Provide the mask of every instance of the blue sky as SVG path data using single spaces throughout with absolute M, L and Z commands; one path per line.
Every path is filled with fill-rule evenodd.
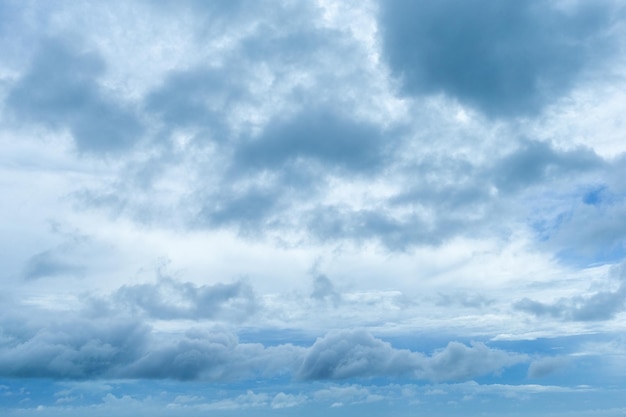
M 398 0 L 45 2 L 0 0 L 0 337 L 0 412 L 7 416 L 320 416 L 624 416 L 626 341 L 626 128 L 626 10 L 619 0 L 457 1 Z

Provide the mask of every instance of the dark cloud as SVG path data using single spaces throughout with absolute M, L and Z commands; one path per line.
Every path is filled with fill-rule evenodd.
M 357 209 L 347 206 L 319 206 L 307 212 L 304 219 L 313 238 L 322 241 L 350 241 L 360 244 L 370 241 L 375 241 L 380 243 L 386 248 L 393 251 L 406 251 L 417 245 L 439 245 L 451 237 L 468 229 L 475 220 L 453 212 L 438 212 L 436 203 L 430 203 L 423 212 L 414 211 L 408 214 L 398 215 L 393 211 L 383 207 Z
M 152 318 L 163 319 L 217 319 L 242 320 L 254 313 L 257 308 L 257 303 L 252 288 L 243 282 L 237 282 L 230 284 L 203 285 L 197 286 L 188 282 L 181 282 L 168 277 L 160 277 L 157 283 L 152 283 L 123 286 L 114 293 L 111 298 L 114 308 L 124 308 L 134 312 L 141 312 Z
M 108 95 L 100 86 L 97 81 L 106 68 L 104 63 L 96 54 L 80 52 L 70 45 L 55 40 L 47 40 L 41 44 L 29 69 L 10 90 L 6 100 L 7 106 L 22 120 L 57 129 L 68 129 L 72 135 L 79 151 L 99 154 L 118 152 L 134 145 L 141 137 L 143 130 L 141 123 L 131 110 Z
M 160 336 L 148 326 L 132 318 L 123 316 L 94 319 L 81 319 L 56 313 L 56 320 L 41 319 L 36 324 L 31 317 L 28 322 L 22 318 L 6 317 L 2 319 L 3 336 L 0 345 L 0 375 L 7 377 L 53 378 L 57 379 L 136 378 L 156 378 L 186 380 L 195 379 L 222 381 L 237 378 L 246 378 L 268 374 L 273 376 L 288 371 L 301 355 L 302 348 L 286 345 L 275 347 L 266 347 L 260 344 L 241 344 L 233 334 L 220 332 L 189 331 L 182 335 Z
M 556 149 L 548 143 L 528 140 L 524 140 L 516 150 L 497 161 L 490 175 L 498 189 L 504 192 L 509 192 L 526 188 L 535 184 L 543 184 L 547 181 L 570 174 L 577 174 L 601 167 L 606 164 L 593 150 L 586 148 L 580 148 L 564 151 Z
M 285 344 L 266 346 L 260 343 L 241 343 L 233 333 L 221 330 L 188 329 L 180 332 L 161 333 L 142 322 L 136 316 L 117 311 L 91 318 L 93 311 L 58 311 L 54 313 L 13 304 L 8 309 L 6 304 L 0 314 L 0 377 L 11 377 L 70 379 L 132 378 L 221 381 L 287 376 L 307 380 L 383 377 L 405 377 L 437 381 L 470 379 L 477 376 L 497 372 L 505 367 L 527 361 L 525 356 L 492 349 L 480 343 L 469 346 L 454 342 L 430 356 L 404 349 L 398 349 L 364 331 L 331 332 L 308 348 Z
M 114 374 L 118 366 L 123 366 L 139 358 L 145 350 L 150 328 L 132 319 L 121 321 L 82 319 L 76 318 L 40 323 L 19 319 L 8 322 L 6 316 L 2 321 L 3 337 L 0 346 L 0 373 L 6 377 L 57 378 L 72 378 L 77 379 L 98 377 Z M 58 320 L 62 314 L 55 314 Z
M 396 350 L 388 343 L 376 338 L 364 331 L 347 331 L 331 333 L 323 338 L 319 338 L 309 350 L 299 371 L 298 376 L 303 379 L 343 379 L 355 377 L 394 376 L 409 375 L 420 368 L 422 356 L 407 350 Z
M 210 135 L 215 140 L 225 140 L 227 135 L 226 114 L 233 104 L 242 99 L 246 94 L 246 89 L 237 83 L 242 83 L 242 75 L 235 77 L 226 69 L 196 68 L 191 70 L 175 72 L 169 75 L 160 87 L 149 93 L 145 99 L 145 107 L 147 111 L 157 116 L 167 130 L 189 127 L 207 130 L 205 136 Z
M 318 163 L 326 170 L 342 169 L 355 173 L 368 173 L 377 171 L 385 159 L 387 152 L 386 143 L 379 128 L 365 121 L 353 120 L 330 109 L 323 109 L 304 112 L 283 120 L 279 119 L 271 121 L 260 136 L 252 139 L 237 148 L 234 159 L 234 171 L 239 173 L 265 169 L 270 170 L 281 169 L 287 163 L 299 165 L 300 161 Z
M 587 297 L 580 297 L 564 298 L 552 303 L 545 303 L 525 298 L 514 304 L 514 307 L 518 310 L 538 316 L 550 316 L 566 320 L 583 321 L 593 321 L 610 320 L 625 309 L 626 305 L 626 285 L 622 284 L 617 291 L 607 291 L 599 292 Z
M 477 108 L 492 116 L 505 116 L 536 113 L 569 89 L 588 64 L 596 62 L 607 54 L 608 46 L 601 33 L 611 22 L 611 14 L 606 2 L 578 3 L 576 9 L 569 11 L 559 10 L 547 1 L 523 2 L 504 2 L 496 0 L 479 0 L 460 2 L 451 0 L 435 1 L 392 0 L 380 2 L 381 13 L 380 20 L 384 54 L 394 74 L 401 78 L 406 93 L 413 94 L 437 93 L 442 92 Z

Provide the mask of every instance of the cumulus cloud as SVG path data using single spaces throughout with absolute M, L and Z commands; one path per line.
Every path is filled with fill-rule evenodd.
M 291 376 L 299 380 L 332 380 L 379 377 L 388 378 L 404 377 L 435 381 L 464 380 L 499 371 L 506 367 L 524 362 L 528 359 L 523 355 L 492 349 L 480 343 L 469 346 L 454 342 L 430 355 L 397 348 L 365 331 L 351 331 L 331 332 L 308 347 L 285 344 L 266 346 L 260 343 L 242 343 L 231 331 L 191 329 L 178 333 L 161 333 L 139 319 L 123 314 L 95 319 L 79 317 L 70 312 L 57 313 L 54 319 L 47 316 L 26 318 L 14 312 L 2 314 L 0 325 L 3 330 L 0 342 L 0 375 L 7 377 L 70 379 L 127 378 L 226 381 L 264 377 Z M 276 399 L 276 407 L 286 407 L 302 399 L 287 397 Z
M 6 377 L 59 378 L 85 379 L 102 378 L 156 378 L 186 380 L 198 379 L 223 381 L 265 375 L 275 375 L 288 372 L 302 355 L 303 349 L 288 345 L 266 347 L 260 344 L 240 343 L 233 334 L 221 331 L 207 332 L 190 330 L 181 335 L 166 335 L 155 332 L 146 324 L 133 318 L 121 316 L 103 319 L 80 319 L 76 317 L 64 317 L 61 323 L 41 319 L 40 323 L 27 322 L 23 319 L 4 316 L 2 320 L 3 336 L 0 348 L 0 373 Z
M 421 353 L 403 349 L 395 349 L 388 343 L 376 338 L 364 331 L 346 331 L 330 333 L 323 338 L 319 338 L 309 350 L 298 373 L 301 379 L 345 379 L 355 377 L 395 376 L 406 376 L 435 381 L 454 380 L 464 380 L 487 374 L 495 373 L 506 367 L 528 361 L 525 355 L 510 353 L 496 349 L 492 349 L 481 343 L 476 343 L 471 346 L 456 342 L 450 342 L 446 348 L 436 351 L 429 357 Z

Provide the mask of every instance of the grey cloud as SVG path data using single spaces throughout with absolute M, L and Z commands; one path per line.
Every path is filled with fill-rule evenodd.
M 349 119 L 340 114 L 333 114 L 332 108 L 307 112 L 282 120 L 271 121 L 258 137 L 247 138 L 233 146 L 233 157 L 230 167 L 222 180 L 224 184 L 216 193 L 206 192 L 201 194 L 197 223 L 202 225 L 234 227 L 244 234 L 254 233 L 294 226 L 291 222 L 300 220 L 292 218 L 293 210 L 299 203 L 306 203 L 323 191 L 327 177 L 333 174 L 344 175 L 349 172 L 367 176 L 380 170 L 390 155 L 388 140 L 378 128 Z
M 336 291 L 334 286 L 332 282 L 326 275 L 322 274 L 315 274 L 313 281 L 313 290 L 311 294 L 311 297 L 316 300 L 325 302 L 329 302 L 336 306 L 340 303 L 342 298 L 340 293 Z
M 622 271 L 621 282 L 618 288 L 613 291 L 600 291 L 587 296 L 578 296 L 567 298 L 562 298 L 552 303 L 545 303 L 527 298 L 525 298 L 517 302 L 512 306 L 517 310 L 532 314 L 539 317 L 549 316 L 565 320 L 584 321 L 594 321 L 609 320 L 615 317 L 618 313 L 623 312 L 626 308 L 626 281 Z
M 227 193 L 216 196 L 216 200 L 210 199 L 210 201 L 204 205 L 199 214 L 202 223 L 209 224 L 215 226 L 229 226 L 234 225 L 243 233 L 258 232 L 272 225 L 272 219 L 278 212 L 281 196 L 281 192 L 273 188 L 262 188 L 254 187 L 243 191 Z
M 235 379 L 282 374 L 294 367 L 303 349 L 288 345 L 266 347 L 260 344 L 241 344 L 233 334 L 220 332 L 208 333 L 190 330 L 184 335 L 159 336 L 148 326 L 128 317 L 117 317 L 87 320 L 64 316 L 59 325 L 43 319 L 35 323 L 5 316 L 2 323 L 3 337 L 0 343 L 0 375 L 10 377 L 91 379 L 98 378 L 158 378 L 183 380 L 198 379 L 221 381 Z M 17 320 L 20 326 L 11 326 L 6 320 Z
M 143 129 L 140 121 L 126 105 L 117 102 L 102 89 L 97 82 L 98 77 L 105 71 L 105 64 L 96 54 L 79 52 L 71 46 L 55 40 L 46 40 L 40 47 L 29 69 L 10 90 L 6 100 L 7 105 L 20 119 L 58 129 L 68 129 L 72 135 L 79 151 L 93 153 L 108 153 L 117 152 L 130 148 L 140 139 Z
M 527 362 L 528 358 L 524 355 L 520 354 L 512 354 L 503 350 L 492 349 L 481 343 L 475 343 L 468 347 L 462 343 L 454 342 L 450 342 L 446 348 L 435 352 L 428 361 L 428 366 L 426 374 L 429 379 L 436 381 L 454 380 L 452 381 L 466 380 L 481 375 L 499 372 L 506 367 L 521 363 Z
M 0 317 L 0 376 L 65 379 L 136 378 L 220 381 L 289 376 L 303 380 L 328 380 L 379 377 L 392 378 L 401 376 L 436 381 L 469 379 L 481 375 L 497 372 L 505 367 L 526 361 L 526 356 L 492 349 L 478 343 L 470 347 L 454 342 L 429 357 L 421 353 L 396 348 L 364 331 L 331 332 L 308 348 L 286 344 L 267 346 L 260 343 L 242 343 L 232 332 L 189 328 L 185 332 L 159 333 L 135 317 L 120 312 L 106 316 L 82 318 L 83 312 L 65 311 L 52 313 L 42 310 L 24 310 L 20 305 L 12 305 L 10 311 L 2 311 Z
M 386 155 L 385 141 L 379 128 L 364 121 L 352 120 L 330 109 L 307 111 L 285 120 L 274 120 L 267 126 L 259 137 L 251 139 L 237 148 L 234 159 L 234 172 L 247 172 L 251 169 L 278 169 L 287 163 L 298 164 L 301 160 L 321 163 L 324 169 L 346 169 L 350 171 L 367 173 L 376 171 L 384 160 Z
M 274 376 L 288 373 L 299 360 L 304 349 L 287 344 L 274 347 L 266 347 L 261 344 L 247 343 L 239 343 L 236 337 L 227 333 L 209 334 L 194 332 L 188 332 L 184 337 L 173 340 L 169 338 L 160 342 L 158 348 L 145 351 L 143 356 L 126 367 L 120 372 L 121 377 L 140 378 L 170 378 L 182 380 L 191 380 L 195 379 L 221 381 L 246 378 L 257 376 Z
M 399 216 L 393 212 L 382 207 L 376 209 L 372 208 L 355 210 L 349 207 L 335 206 L 320 206 L 308 212 L 304 218 L 313 237 L 322 241 L 349 240 L 358 243 L 369 241 L 378 241 L 389 250 L 396 251 L 405 251 L 416 245 L 437 245 L 466 228 L 472 223 L 474 219 L 468 219 L 453 212 L 449 213 L 438 212 L 432 216 L 425 216 L 419 213 Z M 427 206 L 428 211 L 436 209 L 436 203 L 432 203 Z
M 602 167 L 605 162 L 590 149 L 585 148 L 563 151 L 555 149 L 548 143 L 527 140 L 522 141 L 518 149 L 507 155 L 497 162 L 489 176 L 494 179 L 495 184 L 502 192 L 509 192 L 525 188 L 536 183 L 545 183 L 545 181 L 572 173 L 579 173 Z
M 529 366 L 528 373 L 528 377 L 533 378 L 540 378 L 551 374 L 564 367 L 567 362 L 565 358 L 561 357 L 547 357 L 532 361 Z
M 347 378 L 385 376 L 390 377 L 407 376 L 434 381 L 457 380 L 466 380 L 478 376 L 497 372 L 506 367 L 521 363 L 527 362 L 528 358 L 524 355 L 492 349 L 481 343 L 476 343 L 469 347 L 457 342 L 451 342 L 445 348 L 435 352 L 429 357 L 421 353 L 402 349 L 395 349 L 388 343 L 376 338 L 364 331 L 346 331 L 330 333 L 323 338 L 319 338 L 308 351 L 301 367 L 298 372 L 298 376 L 303 379 L 343 379 Z
M 559 10 L 549 2 L 503 2 L 496 0 L 478 0 L 463 2 L 450 0 L 436 1 L 393 0 L 380 2 L 381 12 L 380 21 L 383 43 L 383 52 L 394 74 L 401 79 L 406 93 L 415 94 L 443 92 L 477 108 L 492 116 L 505 116 L 536 113 L 568 90 L 589 63 L 598 62 L 610 52 L 610 43 L 601 35 L 612 19 L 610 7 L 605 2 L 577 3 L 577 9 L 570 11 Z
M 207 128 L 209 133 L 213 132 L 213 138 L 217 140 L 225 140 L 226 130 L 224 113 L 228 111 L 231 102 L 235 102 L 245 96 L 246 90 L 236 82 L 241 83 L 241 76 L 235 78 L 224 69 L 201 68 L 171 73 L 161 86 L 148 94 L 145 100 L 146 111 L 157 115 L 168 129 L 179 127 Z
M 115 308 L 123 308 L 144 313 L 149 317 L 161 319 L 219 319 L 242 320 L 250 316 L 257 308 L 257 303 L 252 288 L 243 282 L 237 282 L 230 284 L 203 285 L 197 286 L 188 282 L 181 282 L 168 277 L 160 277 L 156 284 L 125 285 L 119 289 L 112 295 L 111 300 Z
M 344 379 L 354 377 L 394 376 L 409 375 L 421 366 L 421 356 L 408 350 L 396 350 L 388 343 L 376 338 L 364 331 L 331 333 L 323 338 L 319 338 L 309 350 L 298 373 L 300 378 L 313 380 L 318 379 Z
M 588 7 L 571 15 L 552 9 L 545 3 L 507 3 L 486 0 L 462 3 L 447 1 L 434 3 L 399 1 L 384 3 L 382 23 L 385 29 L 385 48 L 392 68 L 403 77 L 408 91 L 429 92 L 442 90 L 474 105 L 491 114 L 505 114 L 535 112 L 546 102 L 569 87 L 583 67 L 584 57 L 591 52 L 585 42 L 594 39 L 609 19 L 608 12 L 603 5 Z
M 30 280 L 46 277 L 59 276 L 77 276 L 82 275 L 85 271 L 85 267 L 70 260 L 65 258 L 64 254 L 54 250 L 48 250 L 36 254 L 28 259 L 23 271 L 23 275 L 25 279 Z
M 117 366 L 129 363 L 139 358 L 148 338 L 149 328 L 135 320 L 114 321 L 104 320 L 83 320 L 74 318 L 56 323 L 34 323 L 10 317 L 15 322 L 7 322 L 7 318 L 2 319 L 3 339 L 0 345 L 0 374 L 11 377 L 23 377 L 72 378 L 77 379 L 98 377 L 115 372 Z M 22 329 L 15 328 L 16 324 Z
M 461 306 L 469 308 L 484 308 L 490 305 L 494 304 L 495 300 L 489 298 L 479 294 L 472 294 L 460 292 L 455 293 L 439 293 L 436 303 L 441 306 L 461 305 Z

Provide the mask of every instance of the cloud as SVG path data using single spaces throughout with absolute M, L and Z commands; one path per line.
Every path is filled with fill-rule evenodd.
M 395 377 L 406 376 L 434 381 L 467 380 L 478 376 L 497 372 L 506 367 L 528 361 L 526 356 L 489 348 L 481 343 L 476 343 L 469 347 L 461 343 L 451 342 L 443 349 L 436 351 L 429 357 L 421 353 L 402 349 L 395 349 L 388 343 L 376 338 L 364 331 L 329 332 L 324 338 L 319 338 L 309 350 L 298 373 L 299 378 L 307 380 L 324 379 L 344 379 L 358 377 Z
M 250 169 L 278 169 L 289 163 L 301 169 L 306 169 L 306 164 L 301 168 L 303 162 L 320 162 L 325 169 L 346 169 L 353 172 L 375 172 L 380 166 L 385 157 L 385 145 L 379 128 L 365 120 L 360 121 L 352 120 L 330 109 L 305 111 L 286 120 L 277 119 L 272 121 L 258 138 L 254 138 L 243 144 L 238 148 L 234 158 L 235 172 L 246 172 Z
M 70 317 L 57 313 L 54 320 L 42 318 L 36 321 L 8 315 L 2 317 L 3 338 L 0 342 L 0 375 L 6 377 L 70 379 L 131 378 L 190 380 L 194 379 L 223 381 L 261 376 L 275 376 L 289 371 L 301 357 L 303 349 L 288 345 L 266 347 L 260 344 L 240 343 L 233 334 L 226 332 L 210 332 L 190 330 L 181 335 L 167 335 L 156 332 L 149 326 L 139 320 L 123 315 L 101 319 Z
M 125 308 L 132 312 L 141 312 L 152 318 L 169 320 L 174 319 L 217 319 L 242 320 L 252 315 L 257 308 L 257 303 L 252 288 L 243 282 L 237 282 L 230 284 L 221 284 L 197 286 L 188 282 L 181 282 L 166 276 L 160 276 L 157 284 L 150 284 L 124 285 L 111 296 L 112 308 Z
M 579 174 L 600 168 L 604 165 L 604 161 L 589 148 L 580 148 L 565 151 L 555 149 L 548 143 L 526 140 L 522 140 L 518 148 L 514 151 L 497 161 L 490 176 L 494 181 L 498 189 L 506 193 L 519 189 L 524 189 L 536 184 L 544 184 L 548 181 L 574 173 Z
M 236 82 L 243 77 L 233 77 L 226 69 L 210 68 L 195 68 L 190 70 L 173 72 L 165 79 L 161 85 L 147 95 L 144 100 L 145 110 L 157 118 L 162 124 L 164 129 L 170 132 L 177 128 L 190 128 L 199 130 L 204 133 L 196 136 L 200 139 L 207 140 L 224 141 L 229 139 L 226 120 L 226 114 L 233 105 L 247 96 L 247 89 Z
M 98 377 L 114 373 L 117 366 L 127 364 L 140 357 L 148 337 L 149 328 L 136 320 L 117 321 L 85 319 L 64 320 L 57 323 L 48 323 L 40 327 L 22 320 L 7 322 L 7 318 L 3 316 L 2 325 L 4 331 L 3 339 L 0 345 L 0 374 L 6 377 L 39 378 L 68 378 L 81 379 Z
M 23 273 L 24 279 L 31 280 L 47 277 L 58 276 L 78 276 L 83 275 L 85 271 L 84 267 L 69 260 L 64 259 L 63 253 L 53 250 L 47 250 L 36 254 L 28 259 L 24 268 Z
M 105 72 L 105 63 L 96 53 L 79 51 L 75 46 L 53 39 L 46 39 L 39 47 L 28 71 L 12 86 L 6 99 L 6 106 L 22 121 L 54 129 L 69 130 L 79 151 L 94 154 L 118 153 L 131 147 L 141 139 L 143 132 L 142 123 L 128 106 L 116 100 L 101 87 L 97 80 Z
M 271 408 L 276 409 L 289 408 L 301 405 L 307 402 L 308 398 L 304 395 L 300 394 L 296 395 L 280 392 L 275 395 L 271 402 Z
M 612 319 L 626 308 L 626 285 L 622 284 L 618 290 L 614 291 L 603 291 L 595 293 L 589 296 L 579 296 L 568 298 L 563 298 L 553 303 L 545 303 L 525 298 L 513 304 L 515 309 L 541 317 L 550 316 L 566 320 L 583 321 L 600 321 Z
M 410 375 L 421 365 L 419 355 L 407 350 L 396 350 L 388 343 L 376 338 L 364 331 L 330 333 L 325 338 L 318 338 L 307 354 L 298 373 L 299 377 L 306 380 L 325 379 L 344 379 L 354 377 L 393 376 Z
M 313 290 L 311 294 L 311 298 L 320 301 L 325 302 L 329 302 L 336 307 L 342 300 L 341 293 L 337 292 L 332 282 L 326 275 L 322 274 L 315 274 L 313 282 Z
M 561 357 L 546 357 L 531 362 L 528 369 L 528 377 L 533 378 L 540 378 L 549 375 L 564 367 L 567 362 L 565 358 Z
M 492 349 L 481 343 L 473 343 L 470 347 L 458 342 L 450 342 L 445 349 L 438 350 L 431 356 L 427 363 L 428 365 L 425 375 L 430 379 L 436 381 L 457 381 L 470 379 L 477 376 L 499 372 L 506 367 L 521 363 L 527 362 L 528 358 L 522 354 L 513 354 L 497 349 Z
M 626 309 L 626 283 L 624 269 L 623 265 L 618 268 L 613 268 L 613 274 L 619 276 L 620 284 L 616 289 L 605 291 L 598 291 L 589 295 L 583 296 L 577 296 L 566 298 L 561 298 L 551 303 L 545 303 L 527 298 L 527 297 L 515 303 L 513 307 L 517 310 L 532 314 L 539 317 L 553 317 L 565 320 L 582 321 L 601 321 L 610 320 Z
M 610 6 L 603 1 L 591 4 L 577 2 L 566 11 L 549 2 L 502 2 L 495 0 L 479 0 L 461 3 L 449 0 L 434 2 L 424 1 L 397 0 L 380 2 L 381 13 L 379 21 L 381 27 L 384 55 L 394 75 L 401 79 L 404 92 L 410 94 L 444 93 L 495 117 L 535 114 L 571 88 L 588 65 L 601 62 L 610 52 L 609 42 L 603 35 L 605 28 L 611 24 Z
M 298 380 L 338 380 L 352 378 L 409 378 L 436 381 L 465 380 L 499 371 L 503 368 L 527 361 L 526 356 L 490 348 L 480 343 L 468 346 L 455 342 L 429 356 L 404 349 L 399 349 L 363 330 L 331 332 L 315 341 L 310 347 L 295 346 L 289 343 L 266 346 L 260 343 L 240 342 L 236 335 L 226 330 L 188 327 L 176 332 L 158 331 L 136 316 L 120 311 L 97 317 L 87 310 L 50 312 L 45 310 L 25 309 L 16 303 L 0 315 L 0 326 L 3 330 L 0 340 L 0 376 L 10 378 L 19 377 L 85 380 L 102 379 L 161 379 L 215 381 L 249 380 L 253 378 L 272 378 L 288 376 Z M 275 401 L 289 403 L 297 398 L 284 398 Z

